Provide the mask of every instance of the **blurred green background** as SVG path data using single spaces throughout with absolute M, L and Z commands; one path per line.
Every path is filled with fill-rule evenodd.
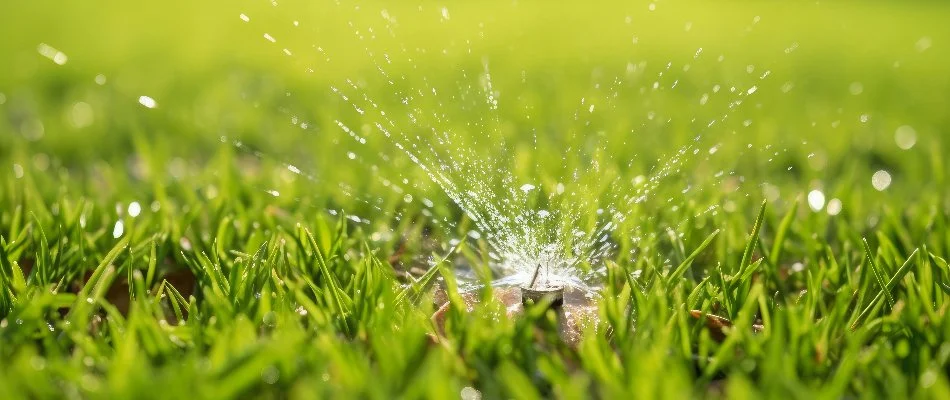
M 603 168 L 579 183 L 596 198 L 618 175 L 623 183 L 650 171 L 700 134 L 702 151 L 717 145 L 724 149 L 712 158 L 695 157 L 673 184 L 661 185 L 658 205 L 692 182 L 711 182 L 718 171 L 733 172 L 742 184 L 731 209 L 745 210 L 763 197 L 785 204 L 817 188 L 829 198 L 850 196 L 844 210 L 863 225 L 876 202 L 889 199 L 914 200 L 919 193 L 946 193 L 947 107 L 950 89 L 947 6 L 940 2 L 802 3 L 708 2 L 606 3 L 596 7 L 576 3 L 518 2 L 422 2 L 411 4 L 277 1 L 125 3 L 121 2 L 67 3 L 39 1 L 2 4 L 0 84 L 0 151 L 5 173 L 72 182 L 46 197 L 101 195 L 116 199 L 187 203 L 239 189 L 250 194 L 275 189 L 286 195 L 257 204 L 259 196 L 247 194 L 248 207 L 264 207 L 271 202 L 311 211 L 342 207 L 362 215 L 393 212 L 405 193 L 433 199 L 439 212 L 458 220 L 461 214 L 409 159 L 377 134 L 367 145 L 358 145 L 337 127 L 337 119 L 370 135 L 373 119 L 361 117 L 330 88 L 346 88 L 348 79 L 385 108 L 399 109 L 399 98 L 377 70 L 377 65 L 408 89 L 437 88 L 447 94 L 416 99 L 416 107 L 445 112 L 445 118 L 420 124 L 398 119 L 401 129 L 425 132 L 428 126 L 455 131 L 456 147 L 472 147 L 479 158 L 500 158 L 517 180 L 540 183 L 548 193 L 574 170 L 600 160 Z M 496 114 L 480 106 L 482 99 L 454 99 L 466 87 L 480 84 L 486 70 L 501 104 Z M 505 146 L 471 145 L 481 134 L 470 122 L 498 118 L 490 128 L 504 139 Z M 879 169 L 890 173 L 894 182 L 883 194 L 871 188 L 871 176 Z M 907 151 L 899 148 L 894 137 L 901 126 L 916 140 Z M 308 182 L 286 174 L 283 163 L 297 165 L 314 179 Z M 724 204 L 717 189 L 712 195 L 694 194 L 688 201 Z M 589 104 L 603 105 L 583 119 L 574 115 Z M 560 159 L 565 149 L 578 149 L 571 162 Z M 158 104 L 153 110 L 139 103 L 145 95 Z M 248 144 L 246 153 L 219 138 Z M 408 183 L 397 190 L 383 187 L 387 181 Z M 730 103 L 744 96 L 745 102 L 730 112 Z
M 894 153 L 893 134 L 898 125 L 913 125 L 921 145 L 915 151 L 946 147 L 940 130 L 946 123 L 948 53 L 943 50 L 950 33 L 945 21 L 948 7 L 940 2 L 896 2 L 796 4 L 741 2 L 670 2 L 625 4 L 609 2 L 596 7 L 568 3 L 510 2 L 387 4 L 277 1 L 127 3 L 117 1 L 77 2 L 7 2 L 2 5 L 0 90 L 4 95 L 3 154 L 45 152 L 71 166 L 131 152 L 131 138 L 138 134 L 155 146 L 175 142 L 174 153 L 187 159 L 203 156 L 222 133 L 245 138 L 278 157 L 332 161 L 344 152 L 325 144 L 341 136 L 330 122 L 339 112 L 339 100 L 328 93 L 327 85 L 345 79 L 375 76 L 363 48 L 390 50 L 400 43 L 430 51 L 410 61 L 395 55 L 390 69 L 395 75 L 417 65 L 409 80 L 428 79 L 447 86 L 461 80 L 455 66 L 478 65 L 487 58 L 502 96 L 502 111 L 522 120 L 519 106 L 506 99 L 508 91 L 541 92 L 541 120 L 567 119 L 578 99 L 591 89 L 594 73 L 621 75 L 627 64 L 646 62 L 645 80 L 662 70 L 666 63 L 692 64 L 692 71 L 671 73 L 697 89 L 643 96 L 608 118 L 636 124 L 649 106 L 666 115 L 700 115 L 704 112 L 694 100 L 712 84 L 749 83 L 767 69 L 773 75 L 761 85 L 756 107 L 745 107 L 741 119 L 754 119 L 756 128 L 744 130 L 736 140 L 791 147 L 808 137 L 835 162 L 847 149 Z M 287 122 L 293 114 L 313 122 L 321 134 L 304 134 Z M 42 43 L 63 52 L 69 59 L 61 66 L 37 52 Z M 398 19 L 395 39 L 385 37 L 382 9 Z M 376 27 L 379 40 L 359 43 L 352 31 Z M 637 151 L 649 153 L 659 145 L 654 137 L 641 137 Z M 160 107 L 151 111 L 136 104 L 142 94 L 156 99 Z M 445 6 L 452 16 L 447 22 L 439 15 Z M 273 45 L 262 38 L 265 32 L 278 39 Z M 704 53 L 701 59 L 690 61 L 699 47 Z M 523 71 L 534 79 L 520 84 Z M 282 48 L 292 49 L 294 57 L 283 56 Z M 727 127 L 712 133 L 726 138 Z M 242 12 L 252 19 L 247 24 L 238 17 Z M 324 48 L 329 62 L 313 46 Z M 747 65 L 755 66 L 755 72 L 746 75 Z M 450 47 L 452 51 L 443 56 L 438 50 Z M 788 94 L 779 88 L 791 82 Z M 106 84 L 95 84 L 100 74 Z M 866 113 L 868 123 L 858 121 Z

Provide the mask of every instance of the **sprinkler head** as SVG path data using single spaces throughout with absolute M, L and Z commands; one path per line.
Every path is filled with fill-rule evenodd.
M 558 308 L 563 305 L 564 286 L 545 286 L 543 287 L 521 287 L 522 303 L 525 307 L 542 302 L 547 301 L 550 308 Z
M 538 278 L 542 265 L 538 264 L 532 277 L 527 286 L 521 287 L 522 303 L 525 307 L 544 301 L 548 302 L 550 308 L 559 308 L 563 303 L 563 298 L 564 290 L 563 286 L 547 283 L 544 285 L 537 285 Z

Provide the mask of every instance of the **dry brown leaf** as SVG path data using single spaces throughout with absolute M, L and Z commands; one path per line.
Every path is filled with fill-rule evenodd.
M 729 328 L 733 327 L 732 321 L 723 317 L 706 313 L 700 310 L 690 310 L 689 313 L 695 319 L 702 319 L 705 315 L 705 323 L 711 337 L 715 340 L 722 342 L 726 337 Z M 764 331 L 764 326 L 759 324 L 753 324 L 752 328 L 754 332 L 759 333 Z

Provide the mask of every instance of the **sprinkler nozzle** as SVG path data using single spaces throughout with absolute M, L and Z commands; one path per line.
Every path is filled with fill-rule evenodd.
M 534 273 L 531 280 L 528 285 L 528 288 L 532 288 L 534 287 L 539 274 L 541 268 L 541 264 L 538 264 Z
M 563 303 L 564 288 L 561 286 L 546 286 L 541 288 L 529 287 L 522 287 L 521 289 L 522 301 L 523 305 L 528 306 L 532 304 L 536 304 L 542 302 L 547 301 L 551 308 L 559 308 Z

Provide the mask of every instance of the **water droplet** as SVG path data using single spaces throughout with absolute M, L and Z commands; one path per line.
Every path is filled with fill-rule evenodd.
M 823 209 L 825 204 L 825 196 L 823 192 L 817 189 L 811 191 L 807 196 L 807 201 L 809 206 L 812 210 L 817 212 Z
M 839 198 L 834 198 L 828 202 L 827 209 L 827 213 L 832 216 L 839 215 L 842 210 L 842 202 Z
M 262 321 L 263 324 L 268 327 L 272 327 L 276 326 L 277 322 L 277 317 L 275 312 L 273 311 L 269 311 L 263 316 Z
M 891 184 L 892 180 L 890 173 L 884 170 L 879 170 L 873 174 L 872 179 L 872 185 L 875 189 L 879 191 L 883 191 L 887 189 Z
M 94 114 L 91 105 L 85 102 L 76 102 L 70 110 L 69 117 L 70 123 L 77 129 L 86 127 L 90 125 L 94 122 Z
M 794 272 L 801 272 L 805 269 L 805 265 L 804 264 L 800 262 L 796 262 L 791 266 L 791 270 Z
M 907 125 L 903 125 L 898 127 L 895 133 L 895 141 L 898 147 L 904 150 L 908 150 L 914 147 L 916 143 L 917 139 L 916 130 L 912 127 Z
M 138 101 L 139 103 L 147 108 L 152 109 L 156 107 L 157 103 L 152 97 L 146 96 L 145 97 L 144 95 L 139 97 Z
M 141 206 L 138 202 L 134 201 L 129 204 L 129 205 L 127 210 L 129 215 L 130 216 L 134 218 L 141 214 L 141 210 L 142 212 Z
M 40 43 L 37 48 L 37 51 L 43 56 L 54 62 L 55 64 L 60 65 L 64 65 L 68 60 L 68 56 L 64 53 L 44 43 Z
M 249 22 L 250 20 L 249 16 L 248 16 L 243 13 L 242 12 L 239 16 L 240 19 L 245 22 Z
M 461 390 L 460 395 L 462 400 L 481 400 L 482 396 L 480 392 L 474 388 L 469 386 L 466 386 Z
M 122 236 L 124 232 L 124 225 L 122 221 L 121 220 L 116 222 L 114 226 L 113 232 L 113 236 L 114 238 L 118 238 Z
M 535 189 L 536 188 L 534 185 L 530 184 L 525 184 L 520 187 L 520 190 L 526 193 L 531 191 Z

